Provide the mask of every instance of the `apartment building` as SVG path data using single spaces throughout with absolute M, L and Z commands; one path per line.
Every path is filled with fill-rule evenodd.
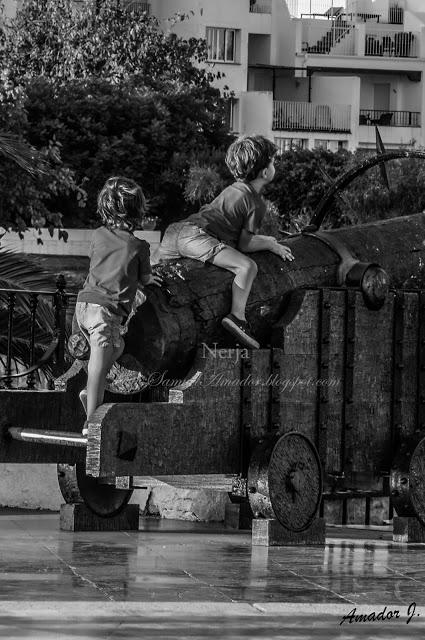
M 379 127 L 386 149 L 425 146 L 424 122 L 425 100 L 425 0 L 151 0 L 147 3 L 136 0 L 121 0 L 141 11 L 149 11 L 159 19 L 163 29 L 170 29 L 184 37 L 201 37 L 207 39 L 209 62 L 221 76 L 217 83 L 221 88 L 228 86 L 234 93 L 231 116 L 232 128 L 239 133 L 261 133 L 275 140 L 282 150 L 293 147 L 338 149 L 375 148 L 375 124 Z M 187 14 L 187 20 L 177 22 L 168 20 L 177 11 Z M 12 13 L 19 0 L 6 0 L 7 10 Z

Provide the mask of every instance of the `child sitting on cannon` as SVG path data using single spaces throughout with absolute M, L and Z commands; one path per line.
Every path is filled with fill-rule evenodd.
M 235 276 L 232 287 L 232 299 L 231 312 L 223 318 L 222 325 L 244 345 L 250 348 L 259 348 L 259 343 L 252 335 L 245 315 L 246 305 L 257 270 L 256 262 L 244 254 L 267 250 L 279 255 L 283 260 L 293 260 L 292 252 L 288 247 L 278 243 L 277 239 L 271 236 L 259 235 L 258 231 L 266 210 L 265 202 L 261 196 L 264 187 L 272 181 L 275 175 L 274 160 L 278 148 L 264 136 L 243 136 L 231 144 L 226 155 L 226 164 L 236 181 L 225 189 L 209 204 L 202 207 L 198 213 L 189 216 L 186 220 L 171 224 L 166 230 L 160 248 L 160 260 L 169 260 L 184 256 L 204 262 L 210 262 L 214 265 L 233 272 Z
M 104 225 L 94 231 L 91 244 L 89 272 L 82 290 L 78 294 L 75 315 L 80 330 L 90 344 L 90 355 L 88 365 L 87 391 L 83 390 L 80 395 L 89 418 L 103 401 L 107 373 L 115 361 L 121 356 L 124 346 L 123 336 L 126 332 L 138 285 L 161 284 L 160 277 L 151 274 L 149 245 L 146 241 L 136 238 L 132 232 L 140 221 L 146 209 L 146 201 L 140 186 L 132 180 L 122 177 L 110 177 L 98 195 L 97 211 Z M 86 426 L 83 430 L 83 436 L 87 433 Z

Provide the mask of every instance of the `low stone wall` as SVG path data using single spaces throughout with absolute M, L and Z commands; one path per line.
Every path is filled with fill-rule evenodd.
M 193 521 L 223 521 L 225 505 L 229 500 L 227 493 L 203 490 L 197 491 L 177 489 L 173 487 L 163 486 L 151 488 L 135 490 L 131 499 L 131 503 L 140 505 L 141 514 L 152 516 Z M 58 512 L 60 506 L 64 501 L 59 489 L 55 464 L 0 464 L 0 506 L 15 507 L 30 509 L 47 509 Z
M 23 238 L 20 238 L 19 234 L 15 232 L 6 232 L 1 240 L 1 247 L 13 251 L 42 256 L 50 255 L 73 256 L 87 256 L 89 251 L 93 229 L 70 229 L 64 230 L 68 235 L 67 240 L 59 239 L 59 230 L 54 230 L 52 235 L 45 229 L 38 230 L 33 228 L 28 228 L 23 234 Z M 160 241 L 160 231 L 136 231 L 134 235 L 145 240 L 150 244 L 151 252 L 151 260 L 153 263 L 157 262 L 157 253 Z

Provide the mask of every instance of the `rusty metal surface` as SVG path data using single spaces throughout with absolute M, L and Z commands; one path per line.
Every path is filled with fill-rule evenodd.
M 411 457 L 409 471 L 409 478 L 411 502 L 416 516 L 425 527 L 425 438 L 423 438 L 416 447 Z
M 282 436 L 269 438 L 259 445 L 252 457 L 248 474 L 248 494 L 253 514 L 268 518 L 277 518 L 286 529 L 294 532 L 306 530 L 317 514 L 321 500 L 322 490 L 322 473 L 319 458 L 315 447 L 307 437 L 299 433 L 290 432 Z

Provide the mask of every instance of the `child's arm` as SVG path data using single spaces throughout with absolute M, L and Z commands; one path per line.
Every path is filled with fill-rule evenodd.
M 139 243 L 139 256 L 138 279 L 139 283 L 145 286 L 150 285 L 161 286 L 163 283 L 161 277 L 155 274 L 152 274 L 152 267 L 150 261 L 150 251 L 149 246 L 147 242 L 142 239 Z
M 248 253 L 266 250 L 270 251 L 283 259 L 292 261 L 294 257 L 289 247 L 279 243 L 276 238 L 270 236 L 255 234 L 243 228 L 239 238 L 238 249 L 244 253 Z

